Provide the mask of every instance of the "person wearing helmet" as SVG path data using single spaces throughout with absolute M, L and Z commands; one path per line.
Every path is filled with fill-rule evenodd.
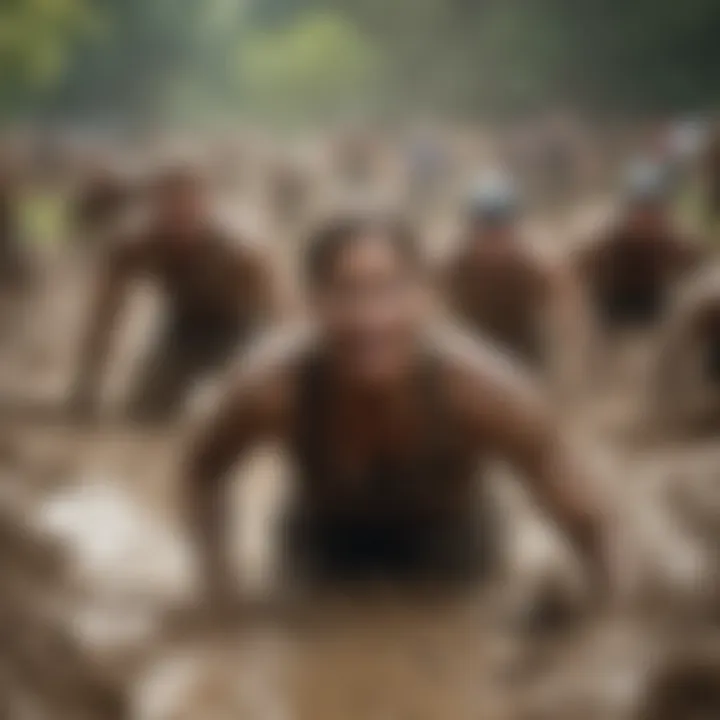
M 671 186 L 663 165 L 642 160 L 630 166 L 624 185 L 624 201 L 620 214 L 610 225 L 574 254 L 573 262 L 588 294 L 588 301 L 592 312 L 603 331 L 633 328 L 640 329 L 654 326 L 663 317 L 669 303 L 671 292 L 686 273 L 698 264 L 700 257 L 699 246 L 682 235 L 674 225 L 671 216 Z
M 453 311 L 465 325 L 531 364 L 540 365 L 545 358 L 544 329 L 549 327 L 549 312 L 553 308 L 557 290 L 564 286 L 556 273 L 529 248 L 519 228 L 519 199 L 517 189 L 506 177 L 498 175 L 483 178 L 469 198 L 464 236 L 442 275 L 443 293 Z
M 228 360 L 236 348 L 274 308 L 275 296 L 268 261 L 251 247 L 238 243 L 232 233 L 215 218 L 209 207 L 205 182 L 193 168 L 182 166 L 161 173 L 151 191 L 149 218 L 143 224 L 115 242 L 107 254 L 82 351 L 76 382 L 71 398 L 74 409 L 85 414 L 94 407 L 102 368 L 108 354 L 110 340 L 123 301 L 132 282 L 137 279 L 149 278 L 165 296 L 167 308 L 164 326 L 154 349 L 145 363 L 129 405 L 129 414 L 134 419 L 151 421 L 168 419 L 177 412 L 196 381 Z

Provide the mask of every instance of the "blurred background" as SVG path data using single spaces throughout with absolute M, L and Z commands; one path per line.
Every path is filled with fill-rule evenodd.
M 717 573 L 720 523 L 720 278 L 715 257 L 720 213 L 720 4 L 714 0 L 4 0 L 0 4 L 0 663 L 0 716 L 10 720 L 129 719 L 486 720 L 715 720 L 720 717 L 720 586 Z M 187 346 L 162 345 L 175 301 L 196 292 L 193 272 L 177 281 L 139 283 L 121 320 L 112 300 L 95 299 L 109 269 L 144 261 L 115 255 L 117 237 L 134 236 L 149 212 L 181 224 L 200 207 L 221 219 L 236 245 L 260 253 L 283 289 L 282 324 L 306 316 L 297 264 L 319 219 L 350 206 L 393 208 L 409 219 L 434 272 L 498 222 L 516 239 L 520 261 L 549 268 L 550 286 L 578 286 L 561 304 L 574 317 L 544 335 L 550 371 L 541 374 L 573 447 L 619 501 L 618 545 L 634 550 L 632 610 L 595 615 L 576 590 L 582 570 L 507 467 L 492 467 L 491 491 L 503 517 L 501 580 L 490 591 L 463 597 L 396 597 L 384 588 L 326 600 L 294 617 L 264 616 L 225 630 L 166 638 L 163 618 L 193 594 L 193 579 L 177 475 L 190 433 L 226 386 L 218 358 L 192 357 L 194 371 L 179 376 L 178 403 L 162 423 L 138 424 L 119 411 L 139 366 L 159 347 L 141 395 L 163 386 Z M 261 448 L 233 487 L 231 534 L 238 574 L 253 588 L 271 585 L 274 519 L 287 494 L 288 461 L 277 449 Z M 668 290 L 668 302 L 650 321 L 608 332 L 602 303 L 637 285 Z M 80 418 L 71 400 L 83 399 L 83 377 L 96 374 L 104 326 L 108 329 L 107 377 L 97 382 L 99 412 Z M 453 283 L 441 286 L 435 303 L 481 339 L 496 338 L 453 293 Z M 487 286 L 490 315 L 508 290 L 484 274 L 468 283 Z M 217 339 L 194 326 L 181 342 L 204 347 Z M 520 284 L 518 313 L 529 317 L 539 303 Z M 205 274 L 220 287 L 226 255 Z
M 485 2 L 352 2 L 340 0 L 315 2 L 214 0 L 202 3 L 167 0 L 152 3 L 79 0 L 15 0 L 2 8 L 2 111 L 5 119 L 31 119 L 51 125 L 71 123 L 102 128 L 155 125 L 185 127 L 198 123 L 235 123 L 244 116 L 285 127 L 313 121 L 325 124 L 352 116 L 392 119 L 426 115 L 457 119 L 497 119 L 568 103 L 596 121 L 711 110 L 715 104 L 709 90 L 716 82 L 716 10 L 711 0 L 696 0 L 684 4 L 651 2 L 613 3 L 560 0 Z

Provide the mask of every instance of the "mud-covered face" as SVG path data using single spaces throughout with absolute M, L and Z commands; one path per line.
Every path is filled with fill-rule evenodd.
M 155 196 L 155 211 L 158 224 L 168 233 L 181 237 L 190 237 L 205 224 L 209 212 L 207 190 L 200 178 L 182 177 L 163 183 L 157 190 Z
M 401 376 L 414 361 L 417 342 L 422 329 L 425 311 L 418 268 L 386 237 L 380 234 L 362 237 L 343 248 L 335 259 L 328 276 L 315 291 L 314 300 L 316 313 L 326 340 L 342 372 L 363 384 L 381 384 Z

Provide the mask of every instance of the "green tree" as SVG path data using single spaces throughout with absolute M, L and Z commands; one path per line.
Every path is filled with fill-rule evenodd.
M 74 42 L 82 35 L 88 33 L 93 28 L 93 13 L 86 0 L 5 0 L 0 5 L 0 109 L 10 109 L 23 101 L 29 101 L 56 83 L 66 70 L 70 59 Z
M 240 75 L 246 103 L 261 111 L 297 117 L 325 116 L 332 110 L 351 109 L 368 101 L 379 72 L 379 54 L 354 27 L 338 14 L 318 13 L 303 18 L 285 29 L 260 32 L 249 38 L 240 49 Z

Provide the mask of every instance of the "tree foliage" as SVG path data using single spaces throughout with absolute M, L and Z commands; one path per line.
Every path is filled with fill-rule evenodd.
M 54 83 L 58 82 L 66 70 L 73 43 L 92 28 L 92 12 L 84 0 L 4 0 L 0 5 L 0 107 L 21 102 L 51 88 Z
M 715 0 L 366 0 L 30 0 L 4 0 L 0 5 L 0 110 L 21 97 L 48 113 L 122 117 L 184 116 L 207 111 L 247 109 L 294 118 L 327 113 L 360 104 L 400 110 L 426 109 L 481 114 L 518 111 L 568 101 L 589 109 L 630 112 L 662 112 L 713 106 L 715 88 L 720 87 L 720 4 Z
M 354 26 L 340 16 L 326 13 L 319 13 L 305 17 L 288 27 L 277 30 L 259 32 L 244 44 L 240 53 L 240 71 L 247 104 L 262 111 L 311 117 L 325 116 L 330 112 L 351 108 L 369 97 L 378 63 L 376 53 Z

